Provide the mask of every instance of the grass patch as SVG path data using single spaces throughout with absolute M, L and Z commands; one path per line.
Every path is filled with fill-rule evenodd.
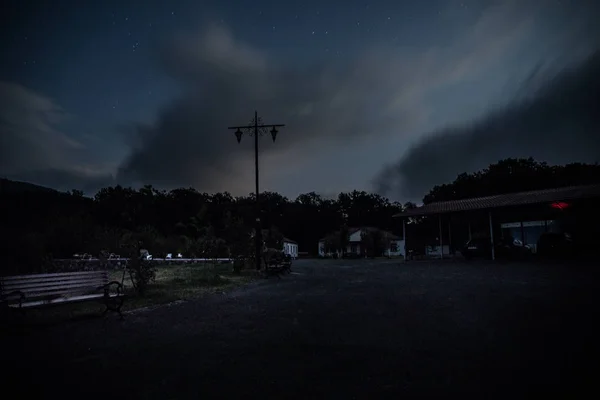
M 232 264 L 196 263 L 198 264 L 174 265 L 162 265 L 157 267 L 156 280 L 148 286 L 145 296 L 138 296 L 134 293 L 132 283 L 128 274 L 123 278 L 123 270 L 111 271 L 111 280 L 123 282 L 127 296 L 122 311 L 125 312 L 146 307 L 169 303 L 174 301 L 195 299 L 205 295 L 229 290 L 246 284 L 257 278 L 256 272 L 249 268 L 236 275 L 232 271 Z M 27 310 L 25 316 L 26 321 L 36 323 L 48 323 L 66 320 L 82 319 L 97 316 L 104 311 L 104 307 L 101 303 L 87 302 L 89 303 L 69 304 L 46 308 Z
M 257 275 L 251 270 L 247 270 L 238 275 L 233 275 L 231 264 L 210 264 L 201 263 L 197 264 L 162 266 L 157 268 L 156 281 L 149 286 L 147 292 L 142 298 L 132 294 L 132 283 L 127 275 L 125 280 L 126 292 L 131 295 L 127 300 L 124 306 L 124 311 L 180 300 L 187 300 L 200 297 L 204 295 L 227 290 L 249 283 Z M 122 272 L 119 281 L 122 276 Z

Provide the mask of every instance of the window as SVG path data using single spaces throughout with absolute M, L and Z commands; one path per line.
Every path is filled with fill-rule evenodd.
M 390 251 L 393 252 L 398 252 L 398 243 L 396 242 L 391 242 L 390 247 Z

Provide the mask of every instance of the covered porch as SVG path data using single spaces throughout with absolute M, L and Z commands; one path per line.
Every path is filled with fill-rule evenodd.
M 565 230 L 598 231 L 598 224 L 591 222 L 582 228 L 581 219 L 596 221 L 598 216 L 595 206 L 600 198 L 600 185 L 586 185 L 506 194 L 477 198 L 432 203 L 416 208 L 407 210 L 394 216 L 401 219 L 403 224 L 404 246 L 410 246 L 411 242 L 416 243 L 420 246 L 424 244 L 423 254 L 427 253 L 426 247 L 435 247 L 434 251 L 429 250 L 429 255 L 442 259 L 452 257 L 468 241 L 477 236 L 486 238 L 490 243 L 492 261 L 496 259 L 495 244 L 499 238 L 510 238 L 520 241 L 522 245 L 530 245 L 535 253 L 538 238 L 545 232 L 560 232 Z M 415 236 L 419 236 L 435 234 L 435 244 L 420 237 L 412 237 L 407 231 L 407 220 L 427 217 L 427 233 L 414 231 Z M 411 246 L 404 249 L 406 255 L 411 250 Z

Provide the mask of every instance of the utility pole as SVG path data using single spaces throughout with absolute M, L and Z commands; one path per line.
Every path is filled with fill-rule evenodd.
M 255 111 L 254 118 L 250 124 L 243 126 L 236 126 L 228 127 L 228 129 L 235 129 L 235 135 L 239 144 L 244 133 L 250 136 L 254 136 L 255 166 L 255 189 L 256 203 L 255 236 L 255 255 L 256 269 L 260 270 L 261 266 L 262 238 L 261 209 L 259 194 L 259 142 L 258 137 L 269 132 L 271 135 L 274 143 L 278 132 L 277 128 L 286 126 L 283 124 L 263 124 L 262 120 Z M 269 127 L 272 130 L 268 131 Z

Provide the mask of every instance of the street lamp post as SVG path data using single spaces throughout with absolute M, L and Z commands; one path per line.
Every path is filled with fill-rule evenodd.
M 259 196 L 259 177 L 258 146 L 258 137 L 269 132 L 271 135 L 274 143 L 278 132 L 277 128 L 286 126 L 283 124 L 273 124 L 267 125 L 262 123 L 262 119 L 258 116 L 256 110 L 255 112 L 254 118 L 250 124 L 243 126 L 238 126 L 228 127 L 228 129 L 235 129 L 235 135 L 239 144 L 241 141 L 242 135 L 245 133 L 250 136 L 254 136 L 255 164 L 255 194 L 256 198 L 255 243 L 255 253 L 256 269 L 260 271 L 261 263 L 262 242 L 261 221 L 260 217 L 261 211 Z M 272 130 L 268 131 L 269 127 Z

